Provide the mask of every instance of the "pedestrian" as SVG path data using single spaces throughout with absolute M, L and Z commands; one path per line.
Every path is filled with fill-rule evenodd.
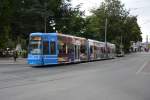
M 16 61 L 18 54 L 17 55 L 17 50 L 14 50 L 13 55 L 14 61 Z

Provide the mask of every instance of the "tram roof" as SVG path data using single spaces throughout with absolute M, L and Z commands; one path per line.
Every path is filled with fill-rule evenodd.
M 74 36 L 72 35 L 68 35 L 60 33 L 46 33 L 38 32 L 34 32 L 36 33 L 31 33 L 30 36 L 35 36 L 40 35 L 38 36 L 47 35 L 51 35 L 58 36 L 56 35 L 61 36 L 73 38 L 82 39 L 86 39 L 86 38 Z M 97 43 L 104 44 L 106 42 L 96 41 L 98 40 L 87 39 L 88 41 Z M 106 43 L 109 45 L 114 46 L 116 45 L 108 42 Z
M 86 39 L 86 38 L 74 36 L 73 35 L 69 35 L 58 33 L 46 33 L 38 32 L 34 32 L 36 33 L 31 33 L 30 36 L 41 35 L 55 35 L 67 37 L 75 38 L 82 39 Z
M 88 40 L 88 41 L 98 43 L 104 44 L 105 43 L 100 41 L 89 39 Z
M 86 38 L 74 36 L 72 35 L 70 35 L 66 34 L 68 35 L 64 34 L 58 33 L 58 36 L 62 36 L 67 37 L 78 39 L 86 39 Z
M 57 33 L 46 33 L 38 32 L 34 32 L 36 33 L 31 33 L 30 36 L 41 35 L 41 36 L 44 35 L 57 35 Z

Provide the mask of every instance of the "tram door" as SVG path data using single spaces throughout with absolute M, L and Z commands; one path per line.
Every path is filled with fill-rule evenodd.
M 57 39 L 56 36 L 50 34 L 46 35 L 43 39 L 43 63 L 44 65 L 51 64 L 57 64 L 58 60 L 57 53 L 57 41 L 56 43 Z
M 75 61 L 80 61 L 80 45 L 75 45 Z

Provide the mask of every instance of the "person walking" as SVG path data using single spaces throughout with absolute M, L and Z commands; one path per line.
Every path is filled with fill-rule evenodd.
M 13 55 L 14 60 L 16 63 L 17 56 L 18 58 L 17 50 L 14 50 Z

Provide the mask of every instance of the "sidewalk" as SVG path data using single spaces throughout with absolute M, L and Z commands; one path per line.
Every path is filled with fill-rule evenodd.
M 0 64 L 27 64 L 27 58 L 17 58 L 15 63 L 14 59 L 11 57 L 9 58 L 0 58 Z
M 143 54 L 150 55 L 150 52 L 146 52 L 142 51 L 144 52 L 138 52 L 136 53 Z

